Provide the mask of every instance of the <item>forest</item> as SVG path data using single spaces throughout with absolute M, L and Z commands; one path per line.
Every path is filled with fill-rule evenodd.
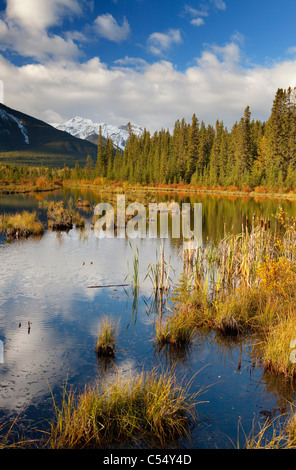
M 61 184 L 66 181 L 101 183 L 109 181 L 144 185 L 189 185 L 196 188 L 206 189 L 237 190 L 246 192 L 257 190 L 288 192 L 296 189 L 296 88 L 280 89 L 275 94 L 269 119 L 265 122 L 252 119 L 250 107 L 246 106 L 242 117 L 229 130 L 222 121 L 217 120 L 215 125 L 207 125 L 194 114 L 190 123 L 179 119 L 175 122 L 173 131 L 162 129 L 151 134 L 146 128 L 141 136 L 134 135 L 129 124 L 129 137 L 124 151 L 115 150 L 111 138 L 103 139 L 100 131 L 98 138 L 97 161 L 87 154 L 84 167 L 76 161 L 75 167 L 71 168 L 64 164 L 63 168 L 53 167 L 33 167 L 21 165 L 3 165 L 0 169 L 0 181 L 1 187 L 19 182 L 45 188 L 50 184 Z
M 130 134 L 124 153 L 117 151 L 115 157 L 109 141 L 104 147 L 101 135 L 98 142 L 98 159 L 93 168 L 90 158 L 85 168 L 92 171 L 98 176 L 103 176 L 111 180 L 123 180 L 132 183 L 138 182 L 145 184 L 161 183 L 166 184 L 177 183 L 210 186 L 236 187 L 240 189 L 262 186 L 269 189 L 281 189 L 294 188 L 296 183 L 296 89 L 277 89 L 269 119 L 266 123 L 251 119 L 250 106 L 246 107 L 240 121 L 235 123 L 229 131 L 222 121 L 217 120 L 215 126 L 207 125 L 194 114 L 190 123 L 186 123 L 184 119 L 176 121 L 172 133 L 163 129 L 151 135 L 146 129 L 141 137 Z

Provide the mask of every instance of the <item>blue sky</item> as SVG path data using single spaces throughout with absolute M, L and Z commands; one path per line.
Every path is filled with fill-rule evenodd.
M 295 32 L 296 2 L 292 0 L 203 0 L 199 1 L 143 0 L 8 0 L 0 2 L 0 77 L 4 86 L 4 101 L 6 105 L 51 122 L 62 122 L 77 115 L 101 122 L 118 125 L 132 121 L 152 131 L 162 128 L 172 129 L 175 121 L 184 118 L 190 122 L 193 113 L 208 124 L 214 124 L 217 119 L 223 120 L 229 128 L 243 115 L 244 108 L 249 105 L 254 119 L 267 120 L 277 88 L 296 86 L 296 41 Z

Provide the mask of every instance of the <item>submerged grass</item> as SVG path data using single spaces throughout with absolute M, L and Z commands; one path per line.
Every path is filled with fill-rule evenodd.
M 77 396 L 74 392 L 65 393 L 61 409 L 56 408 L 56 419 L 51 425 L 51 431 L 48 446 L 52 448 L 102 448 L 112 445 L 121 445 L 132 442 L 136 444 L 140 442 L 148 445 L 155 444 L 163 447 L 176 440 L 187 435 L 190 419 L 194 418 L 196 395 L 189 396 L 189 385 L 183 387 L 178 384 L 175 377 L 168 373 L 162 373 L 158 375 L 154 369 L 151 373 L 142 373 L 127 379 L 118 375 L 111 384 L 105 385 L 100 390 L 98 386 L 89 387 Z

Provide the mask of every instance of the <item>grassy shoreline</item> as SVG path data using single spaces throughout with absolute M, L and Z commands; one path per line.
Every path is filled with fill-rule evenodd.
M 156 340 L 158 344 L 187 345 L 193 339 L 193 332 L 202 329 L 211 330 L 224 337 L 236 337 L 246 335 L 253 335 L 260 338 L 261 345 L 259 354 L 263 368 L 294 382 L 296 376 L 296 363 L 290 360 L 291 345 L 296 339 L 296 219 L 288 216 L 282 209 L 276 216 L 278 223 L 277 232 L 260 225 L 254 226 L 250 232 L 246 228 L 243 233 L 235 235 L 227 235 L 216 244 L 210 244 L 197 250 L 191 271 L 184 271 L 179 283 L 175 288 L 173 313 L 164 317 L 156 325 Z
M 272 198 L 296 200 L 296 192 L 288 191 L 290 192 L 269 191 L 265 190 L 259 192 L 255 191 L 249 191 L 222 189 L 211 189 L 191 187 L 186 187 L 156 186 L 146 185 L 148 186 L 130 185 L 131 184 L 123 185 L 96 185 L 91 183 L 87 184 L 88 183 L 64 182 L 64 188 L 78 188 L 91 189 L 101 193 L 120 193 L 124 194 L 125 192 L 136 193 L 147 193 L 151 192 L 156 193 L 177 193 L 204 195 L 212 195 L 220 197 L 237 197 L 260 198 Z
M 0 185 L 0 194 L 19 194 L 41 192 L 48 192 L 65 188 L 86 189 L 91 189 L 97 192 L 102 193 L 122 194 L 127 193 L 166 193 L 206 195 L 221 197 L 258 198 L 266 198 L 296 200 L 296 190 L 283 191 L 281 190 L 269 190 L 262 188 L 247 191 L 236 189 L 222 188 L 199 188 L 195 186 L 183 185 L 149 185 L 145 186 L 137 184 L 119 183 L 111 181 L 101 184 L 96 184 L 92 182 L 80 182 L 72 180 L 66 180 L 58 183 L 49 183 L 42 187 L 37 184 L 27 183 L 18 183 L 7 185 Z

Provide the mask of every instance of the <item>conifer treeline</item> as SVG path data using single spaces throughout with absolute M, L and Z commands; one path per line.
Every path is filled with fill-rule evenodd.
M 222 121 L 217 120 L 215 126 L 205 124 L 194 114 L 190 123 L 186 123 L 184 119 L 176 121 L 172 133 L 163 129 L 151 135 L 146 129 L 140 137 L 131 132 L 123 153 L 117 150 L 115 155 L 108 138 L 105 146 L 100 132 L 98 144 L 98 158 L 93 170 L 96 176 L 133 183 L 139 182 L 144 184 L 159 183 L 167 184 L 180 183 L 210 186 L 220 185 L 224 187 L 235 186 L 239 188 L 263 186 L 267 188 L 294 188 L 296 184 L 296 89 L 277 89 L 273 104 L 270 117 L 266 123 L 252 120 L 249 106 L 247 106 L 241 119 L 229 131 Z M 91 170 L 90 160 L 86 166 Z

